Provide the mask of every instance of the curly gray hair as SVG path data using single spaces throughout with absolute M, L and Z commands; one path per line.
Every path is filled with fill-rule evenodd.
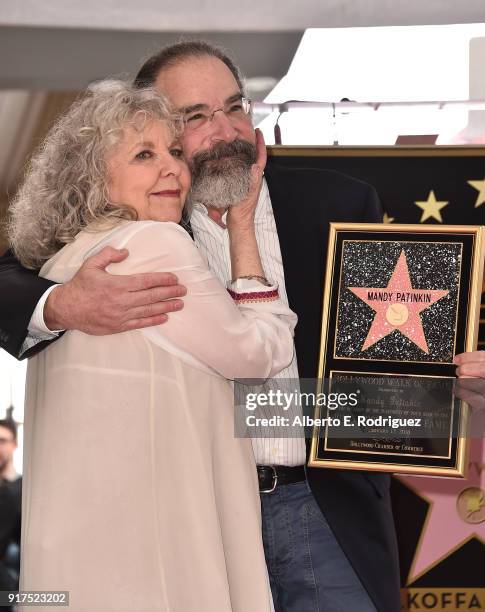
M 105 156 L 119 141 L 127 124 L 139 131 L 149 120 L 161 120 L 166 122 L 175 138 L 181 131 L 180 118 L 173 112 L 165 98 L 153 88 L 138 89 L 124 81 L 106 80 L 93 85 L 55 124 L 27 166 L 25 177 L 10 207 L 7 232 L 12 249 L 24 266 L 36 270 L 66 244 L 72 241 L 78 232 L 87 227 L 108 229 L 123 219 L 135 220 L 138 216 L 133 208 L 109 202 Z

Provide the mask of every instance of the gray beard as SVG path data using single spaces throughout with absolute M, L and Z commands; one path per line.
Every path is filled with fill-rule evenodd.
M 191 163 L 192 179 L 192 184 L 189 196 L 190 204 L 198 203 L 217 208 L 224 209 L 238 204 L 247 197 L 250 185 L 251 167 L 256 162 L 256 147 L 249 142 L 241 140 L 236 140 L 229 143 L 219 142 L 209 150 L 194 155 Z

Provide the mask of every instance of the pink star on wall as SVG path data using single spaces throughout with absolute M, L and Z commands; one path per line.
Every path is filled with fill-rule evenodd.
M 416 289 L 412 288 L 405 252 L 401 251 L 399 258 L 387 287 L 372 288 L 364 287 L 348 287 L 352 292 L 374 310 L 376 314 L 361 350 L 365 350 L 382 339 L 395 330 L 399 331 L 426 353 L 429 351 L 419 313 L 426 309 L 450 292 L 446 290 L 438 290 Z
M 401 481 L 429 503 L 429 507 L 408 579 L 408 583 L 411 583 L 464 544 L 474 536 L 485 543 L 485 445 L 482 437 L 471 438 L 468 474 L 467 479 L 451 479 L 409 476 L 398 476 Z

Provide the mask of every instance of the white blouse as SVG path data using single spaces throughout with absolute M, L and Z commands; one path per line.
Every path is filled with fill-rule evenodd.
M 229 285 L 233 298 L 209 268 L 206 261 L 186 231 L 174 222 L 136 221 L 125 221 L 112 230 L 94 232 L 85 230 L 79 233 L 73 242 L 65 246 L 42 267 L 40 275 L 62 284 L 72 278 L 84 260 L 108 245 L 118 249 L 127 248 L 131 254 L 122 262 L 110 265 L 107 269 L 112 274 L 130 274 L 146 272 L 173 272 L 187 289 L 183 310 L 171 313 L 165 324 L 139 330 L 150 341 L 178 357 L 187 364 L 212 374 L 218 374 L 228 379 L 243 378 L 270 378 L 292 362 L 294 348 L 293 333 L 298 317 L 279 299 L 276 285 L 267 287 L 254 280 L 240 280 Z

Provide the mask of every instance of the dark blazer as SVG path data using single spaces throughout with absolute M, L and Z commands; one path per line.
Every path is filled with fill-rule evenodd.
M 316 378 L 317 374 L 326 258 L 330 222 L 382 222 L 382 212 L 376 192 L 368 185 L 336 172 L 314 169 L 297 169 L 279 166 L 273 160 L 269 160 L 265 172 L 276 222 L 282 255 L 286 285 L 290 306 L 297 314 L 299 319 L 295 332 L 295 342 L 300 378 Z M 398 553 L 389 493 L 390 478 L 387 474 L 319 468 L 307 468 L 308 480 L 314 496 L 341 546 L 376 606 L 379 612 L 400 612 Z
M 291 308 L 298 314 L 299 320 L 296 330 L 295 341 L 300 377 L 313 379 L 317 373 L 324 277 L 329 225 L 330 221 L 379 222 L 383 219 L 376 191 L 368 185 L 336 172 L 313 169 L 293 169 L 279 166 L 270 158 L 265 171 L 282 251 L 286 287 Z M 318 468 L 309 468 L 308 480 L 317 501 L 341 546 L 374 602 L 379 612 L 400 612 L 398 558 L 389 494 L 389 476 L 382 474 Z M 37 302 L 45 290 L 52 283 L 21 269 L 12 257 L 7 255 L 0 262 L 0 284 L 2 291 L 0 308 L 0 346 L 16 357 L 26 334 L 26 327 Z M 32 354 L 44 347 L 46 343 L 40 343 L 27 354 Z
M 27 333 L 27 328 L 31 317 L 37 303 L 44 293 L 54 282 L 38 277 L 37 272 L 22 268 L 20 264 L 9 250 L 0 259 L 0 347 L 18 359 L 19 353 Z M 21 359 L 33 355 L 49 343 L 43 342 L 38 344 L 30 351 L 22 355 Z

